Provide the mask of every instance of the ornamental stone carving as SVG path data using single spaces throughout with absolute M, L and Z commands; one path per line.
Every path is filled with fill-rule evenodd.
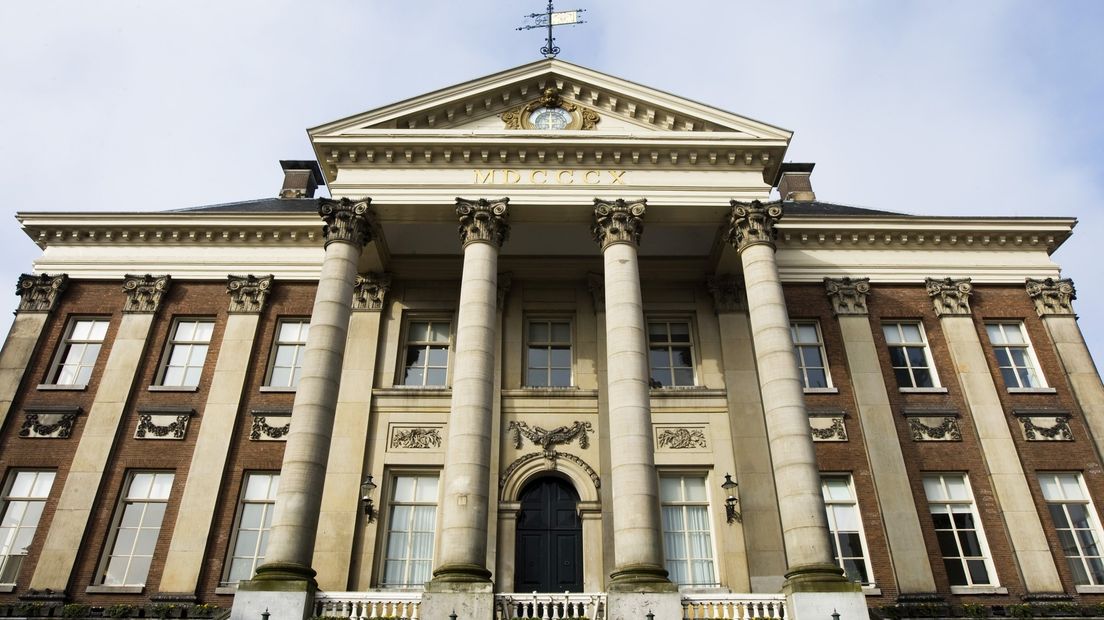
M 395 429 L 392 434 L 391 443 L 391 448 L 418 449 L 427 449 L 440 448 L 442 444 L 442 439 L 438 428 L 432 427 L 429 428 L 419 427 L 404 429 Z
M 262 311 L 273 283 L 274 275 L 268 275 L 259 277 L 251 274 L 245 275 L 232 275 L 228 275 L 227 292 L 230 296 L 229 313 L 243 313 L 256 314 Z
M 65 274 L 54 275 L 42 274 L 37 275 L 23 274 L 18 278 L 16 293 L 20 298 L 18 312 L 51 312 L 56 306 L 61 294 L 67 286 L 69 277 Z
M 812 437 L 814 442 L 844 441 L 848 441 L 848 437 L 843 417 L 810 417 L 810 428 Z
M 702 448 L 706 448 L 708 445 L 704 431 L 699 428 L 668 428 L 659 432 L 657 438 L 657 447 L 675 450 L 681 450 Z
M 616 243 L 628 243 L 638 247 L 644 227 L 643 220 L 646 210 L 646 199 L 637 199 L 628 201 L 621 199 L 610 201 L 594 198 L 594 214 L 595 222 L 592 228 L 592 235 L 603 251 L 610 245 Z
M 593 432 L 591 422 L 575 421 L 572 426 L 561 426 L 550 430 L 546 430 L 538 426 L 530 427 L 526 422 L 510 421 L 507 430 L 513 434 L 515 448 L 521 449 L 523 444 L 523 436 L 542 448 L 544 455 L 551 457 L 556 454 L 555 446 L 569 444 L 578 438 L 579 447 L 586 450 L 589 446 L 589 438 L 587 434 Z
M 942 418 L 912 417 L 908 419 L 911 438 L 914 441 L 961 441 L 962 437 L 957 418 L 953 416 L 947 416 Z
M 1020 417 L 1019 419 L 1022 425 L 1024 438 L 1029 441 L 1073 441 L 1072 431 L 1068 423 L 1070 419 L 1069 416 L 1055 416 L 1047 420 L 1050 424 L 1045 424 L 1040 417 Z
M 868 315 L 867 298 L 870 291 L 869 278 L 855 278 L 845 277 L 843 278 L 824 278 L 825 285 L 827 294 L 832 304 L 835 315 Z
M 508 237 L 509 230 L 508 215 L 508 197 L 492 200 L 482 199 L 470 200 L 456 197 L 456 214 L 459 219 L 459 235 L 462 247 L 474 242 L 487 242 L 499 249 Z
M 185 437 L 192 412 L 182 413 L 140 413 L 134 437 L 138 439 L 172 439 L 179 440 Z
M 925 281 L 928 294 L 932 299 L 934 308 L 937 316 L 949 315 L 954 316 L 970 315 L 971 311 L 969 301 L 973 288 L 970 278 L 957 279 L 947 278 L 940 279 L 926 278 Z
M 717 313 L 726 312 L 735 312 L 741 310 L 743 306 L 739 285 L 740 281 L 737 276 L 730 274 L 718 276 L 712 276 L 707 279 L 707 287 L 714 300 L 714 308 Z
M 371 240 L 373 231 L 376 227 L 373 214 L 370 209 L 371 199 L 366 197 L 354 201 L 347 198 L 336 200 L 323 198 L 319 200 L 319 215 L 324 220 L 323 233 L 326 245 L 338 241 L 350 243 L 362 248 Z
M 783 215 L 783 210 L 780 202 L 764 203 L 757 200 L 747 203 L 733 200 L 729 202 L 732 207 L 726 229 L 723 238 L 740 252 L 753 245 L 760 244 L 769 245 L 773 250 L 777 234 L 775 225 Z
M 18 434 L 22 438 L 55 438 L 64 439 L 70 437 L 77 418 L 81 412 L 80 407 L 64 406 L 39 406 L 27 408 L 23 423 Z
M 367 272 L 356 276 L 354 284 L 352 308 L 355 311 L 381 311 L 384 305 L 385 299 L 391 285 L 391 275 L 384 273 Z
M 553 453 L 532 452 L 521 456 L 507 466 L 500 477 L 499 484 L 500 489 L 504 488 L 506 484 L 519 468 L 534 460 L 544 458 L 548 469 L 557 469 L 556 459 L 571 461 L 584 471 L 596 489 L 601 489 L 601 480 L 597 473 L 581 458 L 573 454 L 565 452 Z
M 123 311 L 129 313 L 157 313 L 164 295 L 168 291 L 171 281 L 171 275 L 153 276 L 149 274 L 141 275 L 126 274 L 124 278 L 123 292 L 127 295 Z
M 286 441 L 286 436 L 290 430 L 291 418 L 290 411 L 284 410 L 264 410 L 258 409 L 252 411 L 253 420 L 250 435 L 250 439 L 254 441 Z M 273 423 L 270 425 L 270 418 Z
M 600 120 L 599 114 L 592 110 L 563 100 L 558 90 L 554 87 L 544 88 L 539 98 L 506 111 L 500 115 L 506 129 L 539 129 L 531 124 L 530 117 L 535 110 L 545 107 L 563 109 L 570 114 L 571 120 L 563 129 L 576 130 L 593 130 Z
M 1076 299 L 1076 291 L 1071 279 L 1056 279 L 1052 278 L 1040 279 L 1026 278 L 1026 289 L 1035 306 L 1036 311 L 1039 316 L 1054 315 L 1070 315 L 1074 314 L 1071 301 Z
M 603 274 L 593 273 L 587 273 L 587 287 L 592 296 L 594 308 L 595 312 L 605 312 L 605 299 L 604 278 Z

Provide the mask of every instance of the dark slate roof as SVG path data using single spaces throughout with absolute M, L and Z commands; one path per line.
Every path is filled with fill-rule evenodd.
M 168 213 L 291 213 L 318 212 L 318 198 L 295 198 L 285 199 L 272 197 L 260 199 L 172 210 Z
M 857 216 L 912 217 L 907 214 L 888 211 L 871 209 L 840 204 L 815 201 L 785 201 L 783 203 L 784 214 L 793 215 L 852 215 Z

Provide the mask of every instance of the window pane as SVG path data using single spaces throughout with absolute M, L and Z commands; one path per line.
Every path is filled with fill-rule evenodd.
M 571 386 L 571 371 L 568 369 L 553 369 L 550 374 L 550 385 L 556 387 L 566 387 Z
M 426 378 L 425 385 L 430 386 L 444 386 L 447 382 L 447 373 L 446 369 L 440 368 L 431 368 L 426 371 Z
M 449 330 L 450 324 L 447 322 L 433 322 L 431 325 L 430 336 L 430 340 L 434 342 L 449 342 Z
M 553 342 L 571 342 L 570 323 L 564 322 L 556 322 L 551 324 L 551 338 Z
M 971 582 L 976 585 L 982 585 L 991 583 L 990 582 L 985 560 L 973 560 L 967 560 Z
M 920 328 L 918 324 L 902 324 L 901 329 L 906 342 L 915 343 L 923 342 Z
M 530 341 L 543 343 L 549 341 L 549 328 L 547 323 L 543 322 L 531 322 L 529 326 L 529 337 Z
M 944 560 L 944 565 L 947 572 L 950 585 L 968 585 L 968 583 L 962 561 L 957 558 L 948 558 Z

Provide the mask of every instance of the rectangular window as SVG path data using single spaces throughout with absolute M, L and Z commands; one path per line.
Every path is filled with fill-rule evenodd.
M 56 474 L 52 471 L 15 471 L 10 474 L 4 489 L 2 511 L 0 519 L 0 584 L 15 584 L 23 561 L 31 544 Z
M 1039 371 L 1039 366 L 1022 323 L 990 323 L 985 326 L 999 367 L 1007 388 L 1041 388 L 1046 386 Z
M 108 546 L 111 550 L 105 559 L 100 584 L 110 586 L 145 585 L 175 474 L 168 472 L 134 472 L 129 475 L 123 499 L 116 514 Z
M 1104 585 L 1104 561 L 1101 550 L 1101 531 L 1096 512 L 1085 487 L 1080 473 L 1073 472 L 1039 473 L 1039 479 L 1041 488 L 1076 585 Z
M 278 323 L 272 363 L 267 385 L 271 387 L 296 388 L 301 375 L 303 358 L 310 326 L 309 319 L 294 319 L 292 320 L 282 320 Z
M 949 581 L 952 586 L 996 585 L 995 575 L 983 530 L 978 516 L 967 477 L 963 474 L 932 474 L 924 476 L 923 482 L 940 550 Z
M 403 385 L 410 386 L 446 386 L 449 357 L 450 333 L 450 320 L 418 320 L 408 323 L 406 340 Z
M 695 386 L 690 323 L 686 321 L 648 321 L 648 335 L 651 381 L 652 388 Z
M 108 328 L 109 320 L 102 318 L 83 318 L 71 320 L 66 330 L 66 335 L 51 372 L 49 383 L 59 385 L 82 386 L 87 384 L 94 368 Z
M 203 368 L 214 326 L 213 320 L 182 319 L 175 321 L 160 376 L 160 386 L 193 387 L 198 385 Z
M 899 388 L 932 388 L 938 386 L 922 325 L 916 321 L 906 323 L 889 323 L 882 325 L 889 351 L 891 363 Z
M 386 532 L 384 565 L 381 587 L 421 587 L 430 579 L 433 553 L 438 491 L 438 474 L 426 475 L 398 475 L 393 478 Z
M 545 320 L 528 320 L 527 341 L 527 366 L 526 385 L 533 387 L 567 387 L 572 385 L 572 344 L 571 323 L 567 321 Z
M 824 499 L 834 559 L 845 572 L 848 579 L 865 584 L 873 583 L 872 575 L 858 507 L 851 475 L 824 475 L 821 479 L 822 494 Z
M 665 476 L 660 476 L 660 493 L 666 566 L 670 579 L 678 585 L 709 586 L 718 585 L 714 569 L 706 480 L 704 476 Z
M 803 385 L 805 389 L 827 388 L 831 387 L 831 381 L 827 366 L 822 337 L 818 322 L 791 322 L 791 333 L 794 344 L 794 351 L 798 367 L 802 375 Z
M 280 477 L 279 473 L 247 473 L 244 480 L 230 562 L 226 583 L 234 583 L 252 578 L 256 568 L 264 558 L 272 522 L 274 505 Z

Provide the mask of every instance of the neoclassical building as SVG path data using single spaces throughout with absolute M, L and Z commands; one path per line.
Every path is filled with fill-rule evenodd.
M 301 618 L 645 618 L 842 617 L 1034 613 L 1092 614 L 1104 600 L 1099 501 L 1104 502 L 1104 390 L 1073 314 L 1074 287 L 1051 258 L 1076 223 L 1063 217 L 932 217 L 858 208 L 817 199 L 811 165 L 784 161 L 792 132 L 561 61 L 543 60 L 310 129 L 316 161 L 287 161 L 278 197 L 180 210 L 133 213 L 23 212 L 16 217 L 43 253 L 18 283 L 19 309 L 0 356 L 0 615 L 166 615 Z

